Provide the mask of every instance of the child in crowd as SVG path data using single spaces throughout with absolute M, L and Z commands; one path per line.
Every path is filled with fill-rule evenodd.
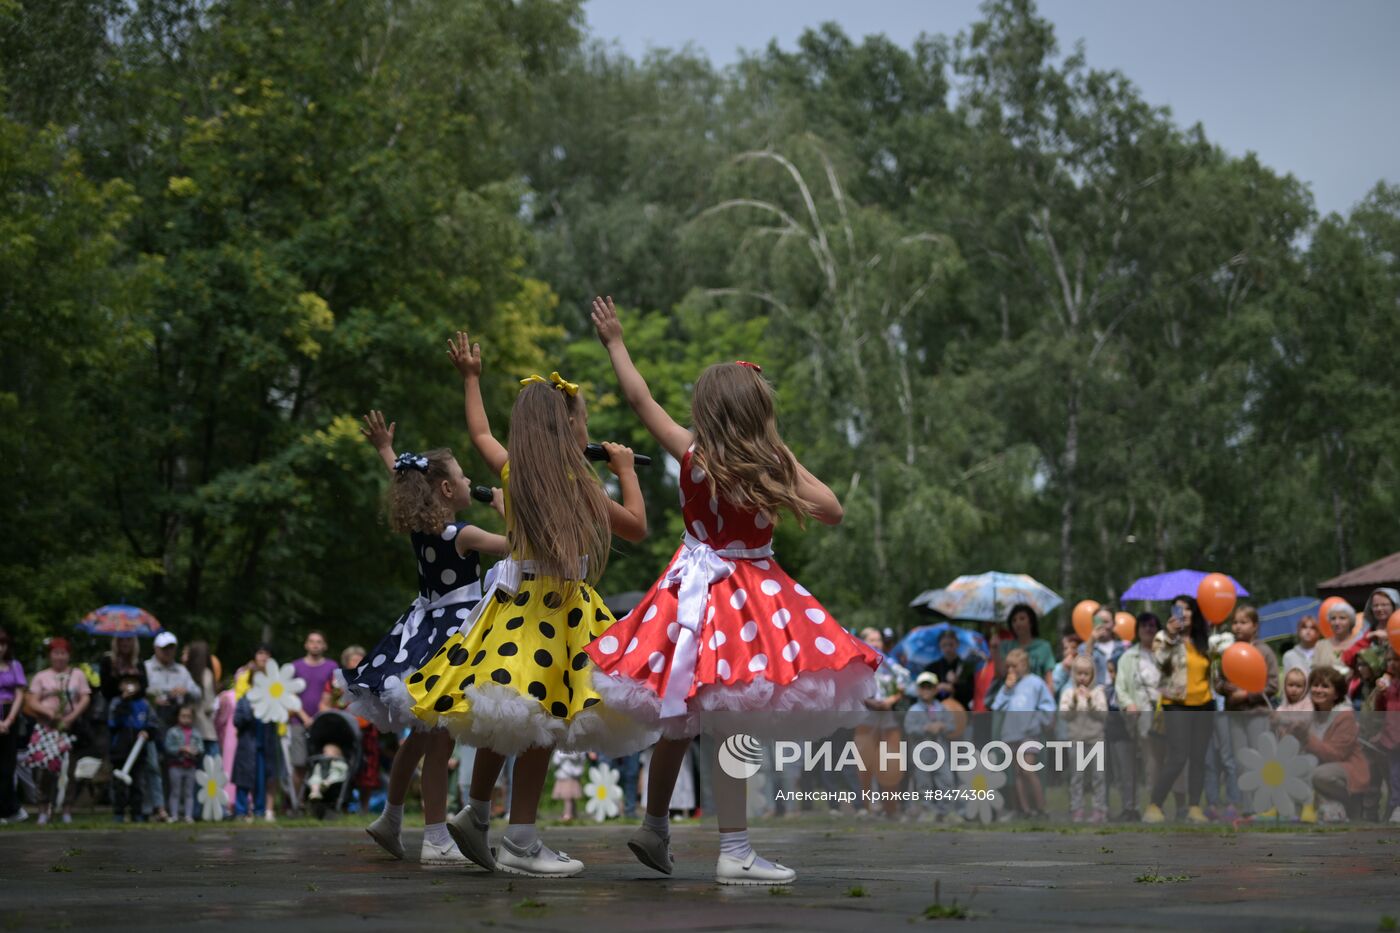
M 564 807 L 563 822 L 571 822 L 576 816 L 576 803 L 583 797 L 581 781 L 588 759 L 587 753 L 579 751 L 567 751 L 556 748 L 551 759 L 554 769 L 554 784 L 552 794 L 553 799 L 562 801 Z
M 1062 693 L 1059 707 L 1066 724 L 1068 738 L 1072 741 L 1089 744 L 1102 741 L 1104 737 L 1107 702 L 1103 687 L 1095 683 L 1096 671 L 1094 660 L 1082 655 L 1074 658 L 1072 669 L 1074 684 Z M 1077 823 L 1087 821 L 1097 823 L 1105 822 L 1107 817 L 1107 797 L 1104 772 L 1096 769 L 1076 769 L 1071 776 L 1070 783 L 1072 820 Z M 1090 789 L 1089 804 L 1091 808 L 1086 815 L 1085 800 L 1086 783 Z
M 148 742 L 154 740 L 155 726 L 149 705 L 144 696 L 143 680 L 136 672 L 129 672 L 121 676 L 118 697 L 109 705 L 108 717 L 109 739 L 109 758 L 114 772 L 120 771 L 124 766 L 139 737 L 145 733 Z M 114 775 L 111 785 L 116 822 L 124 822 L 128 810 L 133 821 L 145 822 L 147 818 L 142 813 L 141 783 L 139 772 L 144 756 L 133 763 L 127 782 Z
M 992 710 L 1006 713 L 1001 725 L 1001 739 L 1016 751 L 1023 742 L 1040 739 L 1057 707 L 1049 687 L 1041 677 L 1030 676 L 1030 657 L 1024 649 L 1014 648 L 1006 656 L 1006 676 L 1000 690 L 990 704 Z M 1033 817 L 1045 817 L 1044 793 L 1036 768 L 1036 753 L 1028 751 L 1024 754 L 1016 754 L 1016 800 L 1021 814 Z
M 194 822 L 195 786 L 195 772 L 202 760 L 204 745 L 202 735 L 195 727 L 195 709 L 189 705 L 184 705 L 177 711 L 177 722 L 164 735 L 164 751 L 169 764 L 167 778 L 168 810 L 172 822 L 182 819 L 186 822 Z
M 948 742 L 961 738 L 967 723 L 966 709 L 953 697 L 953 685 L 939 681 L 935 674 L 925 671 L 916 678 L 917 700 L 905 714 L 903 722 L 904 731 L 911 748 L 923 743 L 934 743 L 944 749 L 943 763 L 937 770 L 929 771 L 916 767 L 910 771 L 911 788 L 923 792 L 930 790 L 945 792 L 947 799 L 938 800 L 936 795 L 927 811 L 936 820 L 943 821 L 954 811 L 955 803 L 950 792 L 956 785 L 948 755 Z M 937 756 L 932 751 L 920 755 L 920 760 L 932 763 Z
M 334 743 L 325 743 L 321 751 L 322 760 L 308 773 L 308 800 L 323 800 L 325 788 L 344 783 L 349 777 L 349 767 L 342 749 Z

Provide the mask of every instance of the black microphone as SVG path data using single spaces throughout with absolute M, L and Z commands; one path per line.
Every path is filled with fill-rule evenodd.
M 599 443 L 589 443 L 585 449 L 585 455 L 588 460 L 595 462 L 608 462 L 610 458 L 605 450 Z M 652 461 L 650 457 L 646 455 L 634 453 L 634 461 L 636 466 L 650 466 Z
M 473 485 L 471 491 L 472 498 L 481 503 L 490 505 L 492 503 L 494 496 L 492 488 L 484 485 Z

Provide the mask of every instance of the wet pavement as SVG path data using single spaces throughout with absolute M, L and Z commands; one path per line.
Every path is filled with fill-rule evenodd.
M 324 828 L 221 827 L 0 832 L 0 925 L 1 929 L 396 930 L 422 929 L 727 930 L 737 929 L 880 930 L 908 924 L 1003 929 L 1350 930 L 1395 929 L 1388 917 L 1400 918 L 1400 832 L 1385 827 L 1329 832 L 1172 832 L 942 831 L 926 825 L 772 821 L 751 832 L 758 849 L 798 869 L 798 882 L 785 889 L 719 887 L 712 882 L 716 843 L 712 827 L 676 827 L 677 875 L 667 879 L 639 865 L 625 847 L 629 826 L 547 827 L 545 840 L 585 860 L 589 868 L 577 879 L 543 882 L 471 870 L 425 873 L 414 862 L 391 862 L 356 825 Z M 936 904 L 968 919 L 925 920 L 925 911 Z M 420 833 L 409 831 L 404 842 L 416 856 Z

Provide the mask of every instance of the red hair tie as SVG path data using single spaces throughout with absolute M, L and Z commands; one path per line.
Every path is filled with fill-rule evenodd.
M 748 361 L 740 360 L 736 361 L 737 365 L 752 369 L 761 374 L 763 368 L 759 365 Z

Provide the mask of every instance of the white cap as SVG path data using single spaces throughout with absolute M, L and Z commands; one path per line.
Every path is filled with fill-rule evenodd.
M 178 640 L 174 633 L 167 631 L 163 631 L 155 637 L 154 644 L 155 648 L 163 648 L 177 644 Z

